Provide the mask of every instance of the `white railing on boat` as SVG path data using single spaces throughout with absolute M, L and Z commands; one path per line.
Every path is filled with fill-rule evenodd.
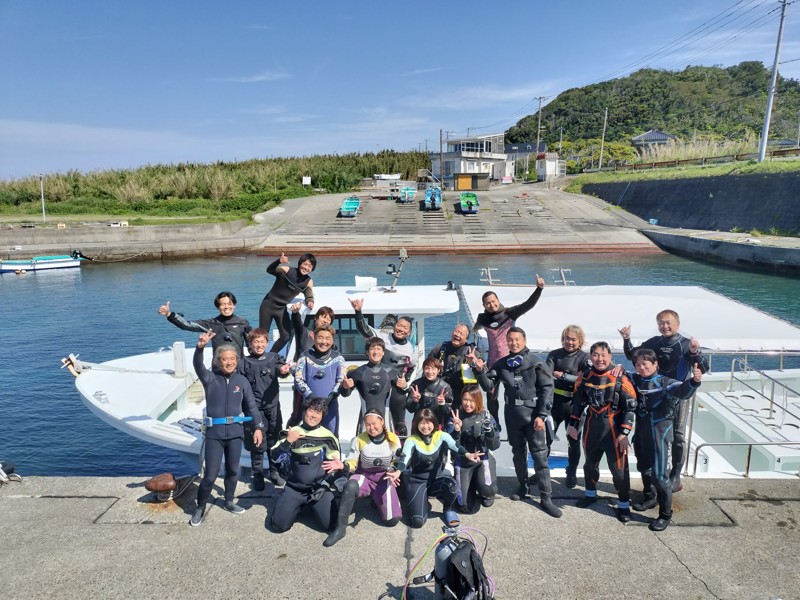
M 750 469 L 753 446 L 780 446 L 784 447 L 789 446 L 796 446 L 800 447 L 800 441 L 790 442 L 792 441 L 780 441 L 778 442 L 703 442 L 696 447 L 691 476 L 694 477 L 697 472 L 697 467 L 701 449 L 707 447 L 716 447 L 720 446 L 731 447 L 747 447 L 743 477 L 749 478 Z
M 783 399 L 782 403 L 783 415 L 781 426 L 784 424 L 786 415 L 788 414 L 800 420 L 800 416 L 791 413 L 788 409 L 789 396 L 790 392 L 795 398 L 800 398 L 800 393 L 787 385 L 764 372 L 749 365 L 746 359 L 734 358 L 731 364 L 731 381 L 729 390 L 733 390 L 733 382 L 736 381 L 765 398 L 764 389 L 766 382 L 770 382 L 769 405 L 769 419 L 773 419 L 774 410 L 775 389 L 778 385 Z M 761 389 L 751 386 L 749 381 L 737 376 L 737 366 L 740 368 L 742 373 L 756 373 L 761 383 Z

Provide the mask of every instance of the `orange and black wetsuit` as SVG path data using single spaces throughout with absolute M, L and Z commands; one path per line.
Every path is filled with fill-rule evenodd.
M 605 453 L 619 499 L 618 508 L 628 509 L 630 482 L 627 455 L 620 452 L 615 441 L 620 434 L 627 435 L 632 431 L 636 406 L 636 391 L 627 376 L 622 375 L 619 381 L 611 373 L 613 365 L 601 372 L 593 368 L 581 374 L 575 384 L 572 413 L 570 419 L 571 424 L 577 427 L 584 408 L 589 407 L 583 433 L 585 490 L 585 495 L 590 498 L 596 497 L 596 486 L 600 475 L 598 466 Z

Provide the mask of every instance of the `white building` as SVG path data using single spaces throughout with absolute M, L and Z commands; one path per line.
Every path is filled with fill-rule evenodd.
M 514 174 L 514 161 L 509 159 L 505 153 L 503 133 L 500 133 L 446 140 L 446 151 L 442 154 L 443 168 L 440 164 L 440 153 L 431 151 L 430 156 L 432 165 L 431 172 L 441 179 L 445 188 L 457 190 L 473 190 L 488 189 L 491 181 L 499 182 L 505 180 L 510 181 Z

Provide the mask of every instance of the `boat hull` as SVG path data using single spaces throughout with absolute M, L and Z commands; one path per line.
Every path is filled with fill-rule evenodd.
M 16 260 L 4 260 L 0 261 L 0 273 L 15 273 L 21 271 L 37 271 L 72 268 L 79 268 L 81 264 L 81 260 L 68 256 L 43 256 L 30 259 Z

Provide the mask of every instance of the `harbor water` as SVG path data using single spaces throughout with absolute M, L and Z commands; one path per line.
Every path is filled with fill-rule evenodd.
M 157 307 L 170 300 L 172 309 L 191 318 L 206 318 L 217 314 L 212 301 L 217 292 L 230 289 L 238 299 L 236 313 L 257 324 L 259 303 L 274 280 L 264 270 L 273 258 L 252 255 L 164 262 L 100 264 L 86 264 L 80 269 L 0 276 L 0 292 L 6 347 L 0 403 L 0 459 L 14 461 L 23 475 L 149 475 L 165 471 L 186 471 L 178 453 L 136 440 L 99 420 L 83 405 L 71 375 L 60 367 L 60 359 L 72 352 L 87 361 L 97 362 L 156 350 L 180 340 L 192 345 L 197 335 L 177 329 L 157 314 Z M 449 281 L 479 286 L 481 267 L 494 266 L 493 276 L 505 283 L 533 283 L 537 273 L 554 286 L 555 267 L 571 268 L 571 278 L 581 285 L 700 285 L 788 321 L 800 325 L 800 280 L 703 265 L 667 255 L 557 255 L 516 256 L 412 256 L 403 269 L 400 284 L 445 284 Z M 379 284 L 388 285 L 392 278 L 385 274 L 388 263 L 398 263 L 397 257 L 340 258 L 322 257 L 313 276 L 315 285 L 348 285 L 355 275 L 378 276 Z M 467 317 L 463 314 L 428 320 L 425 327 L 429 345 L 448 338 L 454 323 Z M 589 303 L 586 311 L 604 310 Z

